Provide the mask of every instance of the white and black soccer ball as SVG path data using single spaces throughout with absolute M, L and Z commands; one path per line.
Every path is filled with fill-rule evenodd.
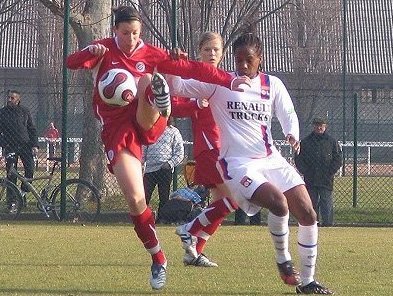
M 127 105 L 135 98 L 137 90 L 135 79 L 133 75 L 129 72 L 123 69 L 112 69 L 103 74 L 98 83 L 98 91 L 100 96 L 103 101 L 110 105 L 123 106 Z

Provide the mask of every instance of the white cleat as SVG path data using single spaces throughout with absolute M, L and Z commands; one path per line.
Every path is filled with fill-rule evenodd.
M 189 265 L 193 266 L 202 267 L 218 267 L 218 263 L 217 265 L 216 263 L 211 261 L 202 253 L 196 258 L 193 257 L 187 253 L 186 253 L 183 258 L 183 262 L 185 266 Z
M 151 287 L 155 290 L 159 290 L 163 288 L 165 286 L 166 282 L 166 274 L 167 262 L 163 263 L 165 264 L 161 264 L 153 263 L 151 267 L 151 272 L 150 283 Z
M 165 79 L 161 74 L 157 73 L 155 73 L 152 77 L 151 84 L 151 88 L 153 93 L 155 97 L 154 103 L 157 109 L 160 113 L 161 115 L 165 117 L 169 117 L 171 112 L 171 103 L 170 96 L 169 87 Z
M 197 250 L 196 249 L 197 237 L 192 235 L 186 230 L 186 225 L 182 225 L 177 227 L 175 232 L 180 238 L 182 242 L 182 246 L 188 255 L 196 259 L 198 256 Z

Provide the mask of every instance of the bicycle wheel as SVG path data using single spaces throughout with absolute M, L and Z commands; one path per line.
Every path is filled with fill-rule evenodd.
M 65 184 L 66 190 L 66 198 L 65 215 L 64 220 L 76 223 L 79 222 L 95 222 L 100 212 L 100 195 L 98 189 L 88 181 L 80 179 L 68 179 Z M 53 213 L 58 220 L 61 220 L 60 212 L 61 202 L 61 185 L 59 184 L 53 191 L 50 199 L 53 207 Z
M 13 183 L 7 179 L 3 178 L 0 181 L 0 220 L 13 220 L 18 217 L 23 206 L 23 200 L 20 192 L 17 186 Z

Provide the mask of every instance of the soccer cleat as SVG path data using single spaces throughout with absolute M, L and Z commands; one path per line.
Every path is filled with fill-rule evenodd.
M 161 74 L 157 73 L 155 73 L 152 77 L 151 84 L 151 88 L 153 93 L 155 97 L 154 103 L 156 107 L 162 116 L 167 117 L 169 117 L 171 112 L 171 103 L 169 91 L 169 87 L 165 79 Z
M 189 265 L 193 266 L 202 267 L 218 267 L 218 263 L 217 265 L 216 263 L 211 261 L 202 253 L 196 258 L 195 258 L 187 253 L 186 253 L 183 258 L 183 262 L 185 266 Z
M 182 246 L 188 255 L 196 259 L 198 258 L 198 254 L 196 249 L 197 237 L 194 236 L 189 233 L 186 229 L 186 225 L 181 225 L 176 228 L 176 229 L 175 233 L 179 236 L 182 242 Z
M 300 285 L 296 287 L 296 293 L 299 294 L 315 294 L 330 295 L 334 294 L 334 292 L 323 286 L 319 283 L 315 281 L 312 282 L 304 286 L 300 286 Z
M 15 203 L 11 203 L 9 207 L 9 213 L 12 214 L 16 214 L 18 210 L 17 204 Z
M 166 263 L 162 264 L 153 263 L 151 267 L 151 272 L 150 283 L 151 287 L 155 290 L 159 290 L 163 288 L 165 286 L 166 282 L 166 271 L 167 263 L 165 262 Z
M 299 272 L 294 268 L 292 261 L 290 261 L 290 260 L 280 264 L 278 263 L 277 262 L 278 269 L 281 277 L 285 284 L 292 286 L 299 286 L 301 283 Z

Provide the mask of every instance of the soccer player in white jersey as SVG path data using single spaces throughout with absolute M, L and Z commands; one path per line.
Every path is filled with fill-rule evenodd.
M 274 113 L 277 117 L 287 140 L 296 151 L 299 147 L 299 125 L 292 101 L 282 81 L 278 78 L 259 71 L 262 58 L 262 46 L 259 38 L 253 34 L 247 33 L 239 37 L 233 44 L 236 72 L 232 73 L 233 77 L 247 75 L 251 80 L 251 87 L 245 86 L 243 92 L 234 92 L 219 86 L 192 80 L 183 80 L 177 77 L 168 77 L 173 95 L 208 98 L 213 116 L 220 130 L 221 145 L 218 165 L 225 182 L 239 206 L 249 215 L 253 215 L 262 207 L 269 208 L 268 225 L 274 243 L 278 268 L 283 281 L 290 285 L 296 285 L 297 294 L 333 294 L 333 292 L 316 281 L 314 277 L 317 253 L 318 230 L 315 212 L 303 181 L 295 169 L 285 160 L 274 146 L 271 131 L 271 120 Z M 288 224 L 288 215 L 276 209 L 271 203 L 279 200 L 281 205 L 283 197 L 287 202 L 290 211 L 297 219 L 299 224 L 298 237 L 298 249 L 301 263 L 300 278 L 293 266 L 288 247 L 289 228 Z M 180 235 L 185 249 L 191 254 L 195 251 L 195 237 L 185 229 Z

